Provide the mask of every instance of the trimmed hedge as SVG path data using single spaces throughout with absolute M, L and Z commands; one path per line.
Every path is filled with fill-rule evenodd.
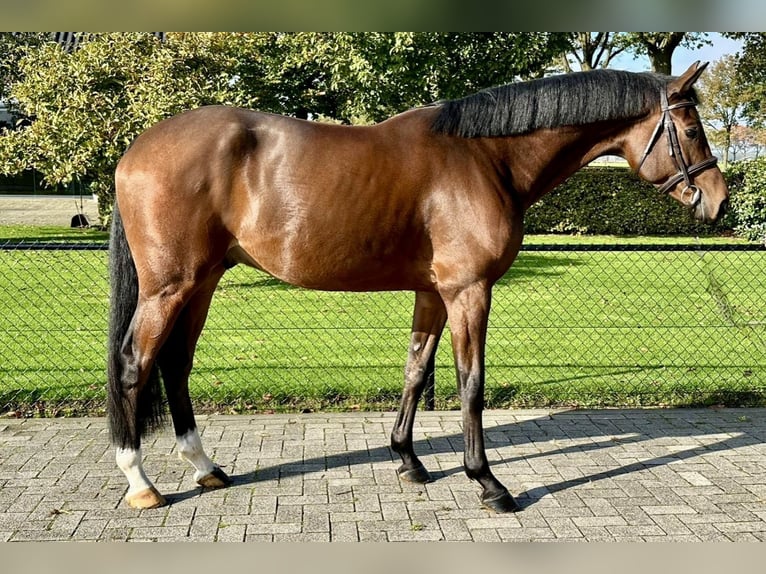
M 629 169 L 622 167 L 586 167 L 573 175 L 528 210 L 525 220 L 525 233 L 567 233 L 621 235 L 709 235 L 721 230 L 720 224 L 714 228 L 694 221 L 688 210 L 671 198 L 660 195 L 654 187 L 640 179 Z
M 727 181 L 731 195 L 730 202 L 730 214 L 727 218 L 727 222 L 734 230 L 737 235 L 749 240 L 766 243 L 766 159 L 760 158 L 755 160 L 737 162 L 730 167 L 726 174 Z
M 77 194 L 74 185 L 67 186 L 61 185 L 49 186 L 42 183 L 44 177 L 40 172 L 25 171 L 16 175 L 4 175 L 0 174 L 0 194 L 43 195 L 73 195 Z

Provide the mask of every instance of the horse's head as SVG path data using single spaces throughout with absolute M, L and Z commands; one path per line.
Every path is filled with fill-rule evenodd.
M 696 62 L 685 73 L 669 82 L 666 89 L 660 93 L 660 106 L 636 127 L 625 157 L 640 176 L 691 209 L 698 220 L 712 223 L 722 216 L 728 203 L 729 193 L 722 174 L 716 165 L 716 159 L 711 152 L 696 107 L 696 102 L 692 87 L 707 65 Z

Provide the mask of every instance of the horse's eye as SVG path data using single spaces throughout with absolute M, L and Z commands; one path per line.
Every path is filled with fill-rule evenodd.
M 685 130 L 685 135 L 690 139 L 696 139 L 698 135 L 698 130 L 695 128 L 690 128 Z

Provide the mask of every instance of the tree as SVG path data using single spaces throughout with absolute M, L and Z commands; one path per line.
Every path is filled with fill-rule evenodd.
M 576 69 L 585 70 L 608 67 L 612 65 L 615 57 L 624 53 L 632 53 L 636 58 L 642 56 L 648 57 L 652 71 L 670 75 L 672 56 L 676 48 L 680 46 L 695 48 L 711 43 L 706 33 L 675 32 L 572 32 L 568 34 L 570 46 L 567 52 L 559 60 L 564 71 L 570 72 Z
M 570 47 L 568 51 L 559 58 L 565 72 L 571 72 L 575 70 L 570 59 L 575 61 L 581 71 L 590 70 L 609 67 L 615 57 L 624 52 L 630 45 L 624 41 L 626 34 L 611 32 L 571 32 L 569 35 Z
M 732 130 L 744 121 L 743 113 L 747 102 L 747 94 L 742 89 L 739 83 L 737 56 L 727 55 L 712 64 L 709 70 L 702 76 L 697 85 L 697 89 L 702 99 L 703 104 L 700 108 L 700 114 L 703 121 L 710 129 L 711 142 L 717 144 L 722 153 L 722 162 L 724 170 L 728 165 L 730 152 L 732 145 Z
M 732 161 L 737 161 L 740 159 L 758 159 L 761 155 L 763 150 L 766 145 L 766 131 L 763 127 L 750 125 L 738 125 L 733 128 L 731 136 L 733 154 Z M 741 154 L 740 158 L 736 154 Z
M 323 115 L 340 121 L 363 123 L 378 121 L 409 108 L 441 99 L 459 97 L 483 88 L 510 82 L 518 78 L 542 75 L 553 58 L 567 47 L 566 35 L 551 33 L 419 33 L 306 33 L 280 34 L 275 37 L 272 64 L 267 66 L 267 75 L 283 95 L 282 101 L 286 113 L 300 117 Z
M 375 122 L 408 108 L 440 99 L 460 96 L 485 87 L 543 73 L 549 62 L 567 46 L 564 34 L 523 33 L 167 33 L 165 43 L 148 33 L 90 34 L 70 53 L 50 41 L 29 48 L 18 63 L 18 76 L 10 90 L 21 110 L 35 121 L 0 136 L 0 172 L 15 174 L 31 168 L 43 173 L 47 184 L 66 184 L 78 180 L 86 183 L 98 197 L 101 219 L 109 216 L 113 199 L 113 173 L 120 156 L 138 134 L 165 117 L 206 104 L 231 104 L 302 117 L 325 117 L 345 122 Z
M 180 34 L 163 45 L 151 34 L 97 34 L 69 54 L 54 42 L 47 42 L 29 50 L 19 63 L 20 80 L 14 84 L 11 93 L 24 113 L 34 119 L 29 125 L 5 133 L 0 139 L 0 170 L 11 174 L 34 168 L 44 174 L 47 184 L 68 184 L 73 181 L 85 182 L 98 197 L 100 215 L 104 218 L 110 214 L 113 200 L 113 172 L 119 158 L 137 134 L 163 118 L 186 109 L 212 103 L 238 103 L 240 95 L 232 84 L 229 69 L 237 64 L 221 49 L 223 37 L 216 34 Z
M 688 32 L 631 32 L 626 34 L 624 41 L 628 44 L 630 50 L 636 55 L 644 55 L 649 58 L 652 71 L 668 75 L 672 74 L 672 56 L 676 48 L 680 46 L 695 49 L 711 43 L 706 33 Z
M 747 92 L 747 103 L 743 114 L 753 125 L 762 126 L 766 125 L 766 33 L 726 33 L 727 37 L 743 40 L 743 46 L 737 66 L 737 79 L 740 89 Z

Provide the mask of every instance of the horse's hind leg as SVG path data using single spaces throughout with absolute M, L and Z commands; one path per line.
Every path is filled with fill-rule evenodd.
M 137 508 L 152 508 L 165 505 L 166 501 L 147 477 L 142 467 L 141 436 L 161 422 L 161 399 L 155 367 L 156 358 L 168 336 L 184 302 L 184 290 L 179 290 L 171 294 L 139 299 L 135 312 L 123 339 L 116 359 L 119 363 L 119 377 L 111 399 L 110 413 L 113 437 L 117 445 L 116 462 L 127 478 L 129 485 L 125 498 L 128 505 Z
M 442 301 L 437 293 L 417 292 L 411 338 L 405 370 L 405 384 L 400 407 L 391 437 L 391 448 L 399 454 L 403 462 L 398 471 L 399 476 L 405 480 L 421 483 L 429 482 L 432 478 L 414 453 L 412 434 L 414 419 L 418 402 L 425 386 L 428 373 L 427 365 L 434 355 L 446 320 L 446 312 Z
M 166 342 L 163 346 L 157 361 L 160 369 L 168 401 L 177 441 L 179 457 L 192 465 L 195 470 L 194 479 L 200 485 L 207 488 L 218 488 L 226 486 L 231 483 L 231 479 L 217 465 L 213 463 L 204 451 L 197 428 L 189 393 L 188 381 L 192 366 L 195 348 L 203 327 L 215 288 L 223 272 L 222 269 L 213 273 L 210 277 L 198 290 L 184 308 Z

